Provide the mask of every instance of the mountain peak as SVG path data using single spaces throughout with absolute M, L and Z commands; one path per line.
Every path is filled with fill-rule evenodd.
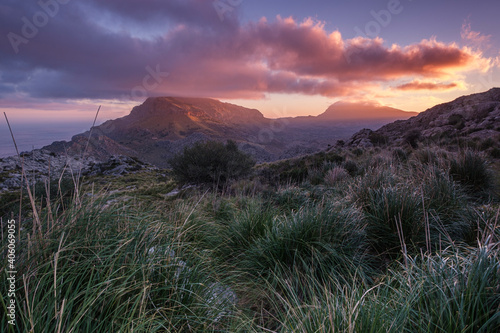
M 380 105 L 378 103 L 366 101 L 362 102 L 339 101 L 333 104 L 323 113 L 318 116 L 318 118 L 326 120 L 341 120 L 380 119 L 390 119 L 394 120 L 399 119 L 405 119 L 419 114 L 415 112 L 409 112 L 390 107 Z
M 224 103 L 218 100 L 207 98 L 183 97 L 148 97 L 144 103 L 138 106 L 134 107 L 130 115 L 132 119 L 142 119 L 146 118 L 150 119 L 159 117 L 163 118 L 167 117 L 173 121 L 177 117 L 187 116 L 194 121 L 210 121 L 230 123 L 251 123 L 263 121 L 264 117 L 262 113 L 255 109 L 250 109 L 232 104 L 228 103 Z

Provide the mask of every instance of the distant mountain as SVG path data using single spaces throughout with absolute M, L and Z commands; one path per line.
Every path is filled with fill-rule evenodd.
M 265 118 L 258 110 L 206 98 L 157 97 L 147 99 L 144 103 L 133 108 L 130 114 L 121 118 L 107 121 L 89 131 L 74 136 L 70 142 L 59 141 L 43 148 L 54 153 L 65 153 L 71 156 L 81 156 L 85 150 L 87 155 L 100 160 L 105 160 L 114 155 L 124 155 L 134 157 L 161 167 L 165 167 L 169 158 L 194 142 L 212 139 L 224 141 L 230 139 L 236 141 L 241 149 L 251 154 L 259 161 L 269 161 L 312 152 L 325 148 L 339 139 L 345 139 L 363 127 L 376 128 L 395 119 L 407 119 L 413 113 L 407 113 L 400 110 L 369 105 L 336 103 L 320 116 L 272 119 Z M 362 114 L 371 116 L 367 119 L 362 118 Z
M 149 98 L 141 105 L 134 107 L 129 115 L 115 120 L 110 120 L 99 126 L 99 130 L 114 140 L 131 147 L 142 144 L 144 140 L 149 140 L 154 142 L 167 140 L 172 141 L 184 139 L 196 133 L 206 135 L 214 138 L 240 140 L 246 140 L 248 136 L 270 122 L 257 110 L 243 107 L 206 98 L 187 98 L 159 97 L 157 98 Z
M 377 105 L 372 103 L 360 103 L 338 102 L 329 107 L 325 112 L 317 116 L 317 120 L 326 121 L 324 120 L 332 121 L 365 120 L 387 120 L 392 121 L 400 119 L 405 119 L 417 115 L 417 112 L 409 112 L 390 107 Z
M 402 120 L 387 124 L 375 131 L 367 130 L 363 130 L 353 135 L 348 142 L 351 145 L 360 145 L 369 146 L 373 144 L 370 139 L 375 137 L 381 139 L 394 145 L 401 145 L 405 140 L 405 136 L 409 133 L 413 133 L 423 138 L 435 139 L 464 137 L 485 139 L 494 137 L 500 135 L 500 88 L 493 88 L 488 91 L 480 93 L 460 97 L 450 102 L 437 105 L 407 120 Z

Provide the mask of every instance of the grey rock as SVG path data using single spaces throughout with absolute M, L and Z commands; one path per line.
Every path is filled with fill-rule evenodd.
M 142 170 L 156 170 L 157 168 L 134 158 L 123 156 L 114 156 L 104 161 L 100 161 L 93 157 L 81 158 L 58 154 L 42 149 L 37 149 L 30 152 L 24 152 L 17 156 L 13 156 L 0 159 L 0 174 L 2 174 L 0 181 L 0 188 L 3 191 L 17 189 L 24 185 L 22 174 L 23 169 L 30 184 L 51 179 L 57 179 L 63 176 L 94 175 L 112 175 L 117 176 Z

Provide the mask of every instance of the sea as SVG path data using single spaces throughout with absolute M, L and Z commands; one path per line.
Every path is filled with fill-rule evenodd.
M 89 130 L 91 125 L 81 121 L 79 122 L 62 122 L 50 123 L 46 122 L 42 123 L 11 123 L 12 130 L 19 152 L 19 153 L 41 148 L 55 141 L 69 141 L 75 135 Z M 16 150 L 13 142 L 12 137 L 5 119 L 0 120 L 0 158 L 17 155 Z

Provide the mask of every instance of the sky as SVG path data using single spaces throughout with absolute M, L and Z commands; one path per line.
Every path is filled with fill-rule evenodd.
M 185 96 L 208 97 L 260 110 L 267 117 L 318 115 L 336 101 L 361 101 L 390 106 L 409 111 L 420 111 L 463 95 L 485 91 L 500 84 L 500 1 L 493 0 L 212 0 L 0 0 L 0 109 L 14 122 L 54 124 L 79 121 L 91 124 L 98 106 L 102 105 L 98 122 L 123 116 L 150 96 Z

